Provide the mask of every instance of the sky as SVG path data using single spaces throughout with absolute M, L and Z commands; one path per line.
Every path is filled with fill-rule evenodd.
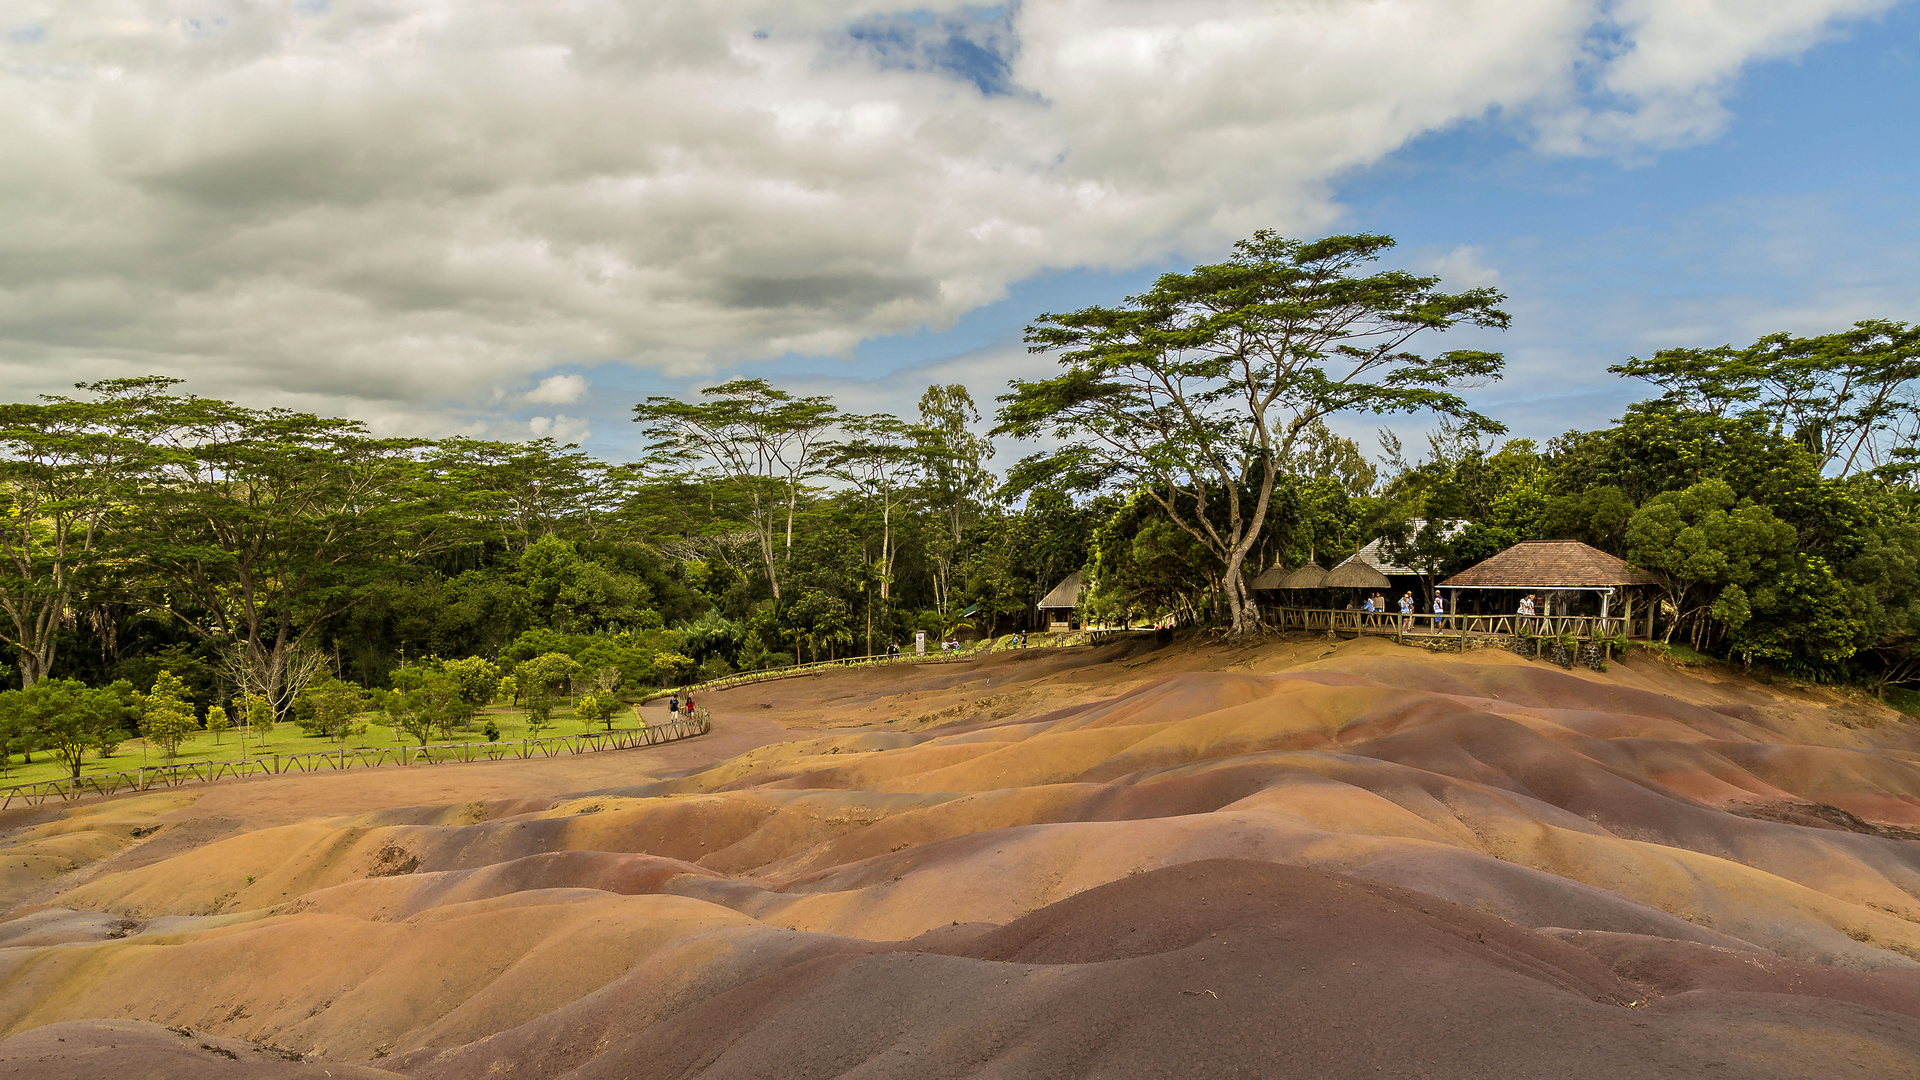
M 1604 368 L 1667 346 L 1743 343 L 1771 331 L 1823 332 L 1869 316 L 1920 321 L 1920 4 L 1877 0 L 1042 0 L 999 5 L 790 0 L 499 2 L 15 0 L 0 6 L 0 367 L 11 399 L 64 391 L 78 380 L 165 373 L 196 393 L 359 418 L 384 434 L 570 439 L 615 460 L 638 452 L 633 402 L 748 375 L 867 411 L 909 412 L 928 382 L 964 382 L 987 410 L 1008 379 L 1046 374 L 1053 361 L 1025 352 L 1020 331 L 1036 314 L 1116 301 L 1165 272 L 1219 259 L 1257 228 L 1304 237 L 1354 230 L 1395 236 L 1387 263 L 1507 293 L 1511 329 L 1428 338 L 1425 348 L 1497 348 L 1509 357 L 1506 378 L 1472 393 L 1474 403 L 1526 438 L 1603 425 L 1640 392 Z

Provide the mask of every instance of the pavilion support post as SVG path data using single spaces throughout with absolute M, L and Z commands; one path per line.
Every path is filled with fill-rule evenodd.
M 1603 631 L 1606 629 L 1611 595 L 1611 589 L 1601 592 L 1601 609 L 1599 629 Z M 1605 662 L 1611 662 L 1611 654 L 1610 635 L 1608 635 L 1609 641 L 1603 648 Z

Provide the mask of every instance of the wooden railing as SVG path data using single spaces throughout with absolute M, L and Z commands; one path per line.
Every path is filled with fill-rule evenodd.
M 1282 607 L 1271 609 L 1279 629 L 1369 635 L 1420 637 L 1573 637 L 1579 640 L 1608 639 L 1623 636 L 1627 625 L 1621 617 L 1492 615 L 1453 615 L 1374 613 L 1349 609 L 1319 609 Z
M 652 746 L 709 732 L 712 719 L 705 709 L 696 709 L 695 717 L 629 729 L 507 741 L 370 748 L 266 756 L 229 761 L 179 763 L 31 783 L 0 789 L 0 810 L 17 801 L 34 806 L 50 800 L 71 800 L 90 795 L 103 796 L 226 779 L 397 765 L 436 765 L 444 763 L 546 757 Z

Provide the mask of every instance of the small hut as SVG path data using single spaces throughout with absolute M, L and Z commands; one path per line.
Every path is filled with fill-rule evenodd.
M 1582 598 L 1591 596 L 1601 618 L 1616 617 L 1623 619 L 1629 637 L 1652 637 L 1655 605 L 1651 592 L 1662 584 L 1659 577 L 1581 542 L 1564 540 L 1523 541 L 1440 583 L 1440 588 L 1450 593 L 1449 612 L 1460 614 L 1462 593 L 1496 594 L 1496 612 L 1511 613 L 1519 598 L 1516 594 L 1537 593 L 1546 596 L 1546 608 L 1539 615 L 1567 615 Z
M 1285 590 L 1305 590 L 1323 588 L 1328 572 L 1314 562 L 1308 562 L 1300 568 L 1287 575 L 1278 583 L 1277 588 Z
M 1071 617 L 1074 609 L 1078 607 L 1083 589 L 1083 576 L 1081 571 L 1074 571 L 1061 580 L 1036 606 L 1041 614 L 1043 624 L 1048 632 L 1058 632 L 1072 629 Z

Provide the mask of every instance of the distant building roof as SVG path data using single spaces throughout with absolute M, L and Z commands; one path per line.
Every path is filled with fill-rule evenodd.
M 1399 564 L 1393 555 L 1386 550 L 1385 537 L 1374 540 L 1360 549 L 1353 558 L 1365 563 L 1384 575 L 1417 575 L 1423 573 L 1419 569 Z M 1435 522 L 1443 538 L 1451 538 L 1465 527 L 1465 522 L 1457 520 Z M 1427 519 L 1411 519 L 1407 522 L 1409 540 L 1419 534 L 1428 524 Z
M 1538 540 L 1519 543 L 1440 583 L 1444 587 L 1467 588 L 1603 588 L 1613 586 L 1658 585 L 1662 579 L 1582 542 L 1562 540 Z
M 1058 584 L 1036 605 L 1038 609 L 1071 609 L 1077 607 L 1082 589 L 1082 571 L 1074 571 L 1068 575 Z

